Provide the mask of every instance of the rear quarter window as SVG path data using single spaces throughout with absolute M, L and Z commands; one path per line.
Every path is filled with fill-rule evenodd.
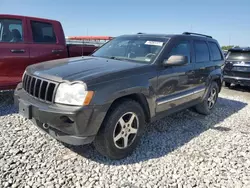
M 209 61 L 210 57 L 209 59 L 209 51 L 207 43 L 204 41 L 194 41 L 194 47 L 195 55 L 196 63 L 199 63 Z
M 222 60 L 223 58 L 220 50 L 217 44 L 213 42 L 209 42 L 210 52 L 211 50 L 211 56 L 212 60 L 216 61 L 217 60 Z

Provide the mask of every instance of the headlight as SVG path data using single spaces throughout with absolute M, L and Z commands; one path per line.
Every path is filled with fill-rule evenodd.
M 87 91 L 87 87 L 86 84 L 82 83 L 74 83 L 70 84 L 66 83 L 61 83 L 58 88 L 56 92 L 55 101 L 57 103 L 71 105 L 87 105 L 89 104 L 91 100 L 93 95 L 93 91 Z

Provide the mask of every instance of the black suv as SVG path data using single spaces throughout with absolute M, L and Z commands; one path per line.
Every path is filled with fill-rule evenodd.
M 36 126 L 45 131 L 53 137 L 63 142 L 74 145 L 93 143 L 95 147 L 100 153 L 113 159 L 124 158 L 134 150 L 142 134 L 146 124 L 180 110 L 195 106 L 198 112 L 206 115 L 211 113 L 215 105 L 222 83 L 222 67 L 224 63 L 224 56 L 216 40 L 209 36 L 186 32 L 180 35 L 146 34 L 125 35 L 115 38 L 100 48 L 90 56 L 56 60 L 29 66 L 24 73 L 22 82 L 17 87 L 15 91 L 15 101 L 19 108 L 19 113 L 28 119 L 32 119 Z
M 230 49 L 228 54 L 226 58 L 226 63 L 224 69 L 224 77 L 225 85 L 226 87 L 230 87 L 232 82 L 234 84 L 239 84 L 243 85 L 250 86 L 250 48 L 248 47 L 246 48 L 234 48 Z

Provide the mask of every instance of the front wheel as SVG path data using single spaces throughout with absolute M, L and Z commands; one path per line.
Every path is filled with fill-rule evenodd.
M 131 100 L 124 100 L 118 104 L 114 105 L 111 110 L 107 115 L 103 123 L 101 128 L 94 141 L 94 145 L 97 151 L 103 155 L 112 159 L 121 159 L 126 157 L 132 153 L 136 146 L 141 136 L 145 123 L 145 118 L 143 110 L 139 103 L 135 101 Z
M 219 88 L 217 83 L 216 82 L 212 82 L 206 95 L 203 101 L 199 104 L 195 106 L 197 112 L 205 115 L 209 115 L 212 111 L 214 108 L 218 98 Z

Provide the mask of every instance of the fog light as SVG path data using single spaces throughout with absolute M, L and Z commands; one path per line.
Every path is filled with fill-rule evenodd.
M 50 127 L 48 126 L 50 125 L 43 123 L 43 127 L 44 129 L 48 129 Z
M 61 116 L 60 119 L 65 123 L 73 124 L 74 122 L 74 120 L 67 116 Z

